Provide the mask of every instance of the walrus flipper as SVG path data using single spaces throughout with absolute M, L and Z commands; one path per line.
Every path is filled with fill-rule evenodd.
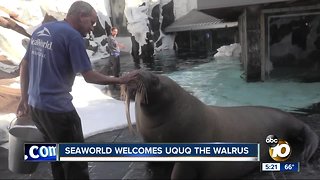
M 312 130 L 311 129 L 309 126 L 305 126 L 304 129 L 304 135 L 305 139 L 304 146 L 304 150 L 302 151 L 301 162 L 307 164 L 310 160 L 311 158 L 314 154 L 318 147 L 319 143 L 319 138 L 317 134 Z

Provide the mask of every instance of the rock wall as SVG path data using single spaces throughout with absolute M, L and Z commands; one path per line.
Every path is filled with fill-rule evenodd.
M 141 0 L 134 4 L 131 0 L 126 0 L 125 14 L 128 21 L 128 29 L 132 36 L 132 51 L 131 53 L 136 63 L 140 63 L 139 62 L 141 58 L 144 63 L 152 63 L 152 62 L 157 53 L 163 53 L 167 54 L 163 51 L 172 51 L 173 49 L 175 36 L 172 34 L 165 34 L 165 28 L 174 22 L 177 18 L 182 16 L 186 14 L 193 9 L 195 9 L 197 5 L 195 1 L 173 0 Z M 133 13 L 135 15 L 133 18 Z
M 316 15 L 296 16 L 277 18 L 272 18 L 270 22 L 270 59 L 273 64 L 274 68 L 281 67 L 294 67 L 319 68 L 320 49 L 320 14 Z
M 88 47 L 88 55 L 93 59 L 99 59 L 110 56 L 105 49 L 106 44 L 102 41 L 110 32 L 111 26 L 117 26 L 119 29 L 119 36 L 131 38 L 131 44 L 126 46 L 131 47 L 131 53 L 136 62 L 140 61 L 152 63 L 155 54 L 160 53 L 166 50 L 173 50 L 174 35 L 165 33 L 164 29 L 173 22 L 177 18 L 186 14 L 197 6 L 196 2 L 192 0 L 142 0 L 138 1 L 126 0 L 105 0 L 101 1 L 89 0 L 84 0 L 91 4 L 97 11 L 99 19 L 92 34 L 86 38 L 86 43 Z M 66 1 L 60 0 L 45 0 L 41 1 L 35 0 L 12 0 L 9 7 L 5 1 L 0 1 L 0 7 L 5 7 L 16 12 L 17 16 L 22 19 L 24 23 L 19 22 L 14 19 L 14 21 L 25 32 L 19 32 L 0 25 L 0 56 L 3 58 L 12 62 L 17 66 L 20 62 L 25 52 L 25 44 L 23 44 L 37 27 L 42 24 L 45 18 L 49 18 L 49 20 L 63 20 L 70 6 L 75 0 Z M 5 18 L 11 18 L 7 13 L 3 12 L 0 8 L 0 17 Z

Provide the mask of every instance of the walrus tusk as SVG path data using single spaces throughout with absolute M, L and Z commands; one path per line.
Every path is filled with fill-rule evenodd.
M 132 123 L 130 113 L 130 97 L 129 88 L 126 88 L 125 93 L 125 105 L 126 109 L 125 110 L 126 112 L 126 116 L 129 130 L 135 134 L 137 134 L 132 125 Z

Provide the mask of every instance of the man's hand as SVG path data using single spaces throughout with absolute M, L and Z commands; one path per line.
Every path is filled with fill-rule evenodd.
M 29 106 L 27 102 L 27 100 L 25 100 L 21 99 L 17 109 L 16 115 L 17 113 L 17 117 L 21 117 L 27 115 L 29 110 Z
M 127 47 L 123 44 L 118 42 L 117 44 L 120 49 L 123 49 Z
M 124 75 L 119 78 L 120 80 L 120 84 L 126 84 L 130 81 L 135 80 L 137 78 L 140 71 L 141 70 L 136 70 L 129 72 L 130 73 Z

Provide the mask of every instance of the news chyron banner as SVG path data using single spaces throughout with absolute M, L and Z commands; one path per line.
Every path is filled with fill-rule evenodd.
M 151 143 L 131 144 L 89 144 L 85 143 L 79 144 L 72 143 L 54 144 L 43 144 L 25 144 L 25 150 L 24 152 L 25 160 L 30 162 L 35 161 L 39 162 L 40 161 L 260 161 L 260 148 L 259 144 L 249 143 L 197 143 L 187 144 L 159 143 L 149 144 Z

